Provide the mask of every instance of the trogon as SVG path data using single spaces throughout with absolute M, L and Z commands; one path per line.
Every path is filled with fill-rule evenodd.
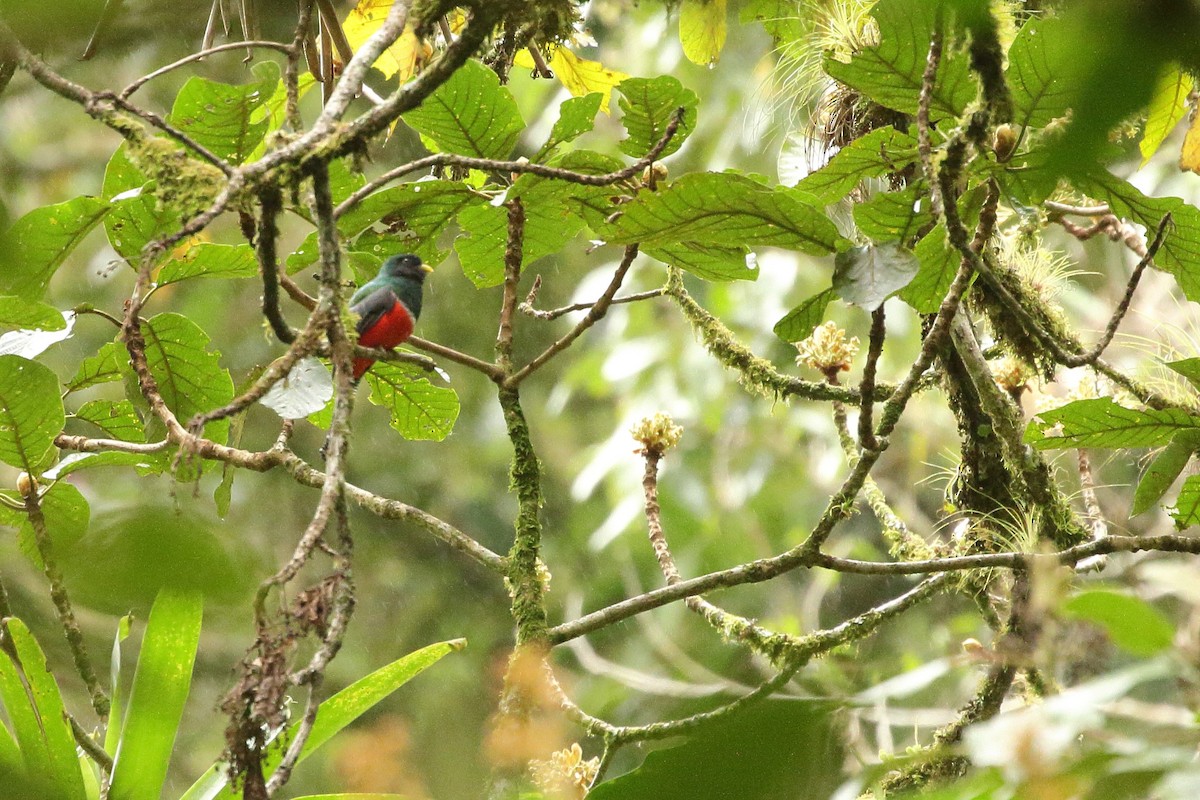
M 359 316 L 356 326 L 359 345 L 365 347 L 393 348 L 407 340 L 411 335 L 421 310 L 424 278 L 433 270 L 416 256 L 409 254 L 392 255 L 384 262 L 377 276 L 358 289 L 351 298 L 350 310 Z M 357 382 L 373 363 L 374 359 L 359 357 L 353 360 L 353 378 Z

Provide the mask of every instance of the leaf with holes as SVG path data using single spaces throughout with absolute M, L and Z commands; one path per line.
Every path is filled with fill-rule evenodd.
M 662 139 L 671 120 L 680 108 L 684 109 L 683 118 L 675 134 L 658 157 L 662 158 L 676 152 L 696 125 L 698 96 L 672 76 L 661 76 L 653 79 L 627 78 L 617 87 L 622 96 L 619 102 L 623 114 L 622 123 L 629 135 L 618 144 L 620 151 L 634 157 L 643 157 Z
M 0 355 L 0 461 L 32 473 L 53 446 L 55 436 L 62 431 L 65 420 L 65 413 L 59 391 L 57 375 L 45 365 L 13 355 Z
M 199 243 L 190 247 L 180 255 L 165 263 L 158 273 L 156 282 L 161 286 L 193 278 L 242 278 L 253 277 L 259 272 L 255 252 L 248 244 L 228 245 L 209 243 Z
M 225 405 L 234 397 L 233 381 L 228 371 L 220 366 L 218 353 L 207 351 L 209 337 L 191 320 L 181 315 L 169 312 L 157 315 L 142 326 L 146 345 L 146 359 L 165 403 L 175 414 L 183 425 L 187 425 L 196 414 Z M 220 443 L 226 443 L 229 427 L 228 419 L 211 422 L 205 427 L 204 435 Z
M 371 387 L 370 401 L 388 409 L 391 414 L 391 426 L 407 439 L 441 441 L 451 433 L 459 412 L 459 400 L 454 390 L 435 386 L 426 378 L 423 370 L 402 365 L 378 362 L 365 378 Z
M 833 277 L 833 288 L 845 302 L 859 306 L 868 311 L 873 311 L 880 307 L 886 299 L 908 285 L 919 269 L 919 262 L 911 251 L 896 243 L 886 243 L 877 245 L 857 246 L 838 253 L 835 258 L 835 269 Z
M 72 415 L 73 418 L 93 425 L 101 430 L 106 437 L 124 441 L 142 443 L 146 441 L 143 423 L 131 402 L 125 399 L 115 401 L 99 399 L 87 402 Z
M 609 241 L 622 244 L 637 243 L 656 247 L 686 241 L 724 246 L 767 245 L 797 250 L 816 255 L 832 253 L 843 240 L 831 220 L 794 190 L 772 188 L 734 173 L 699 173 L 684 176 L 659 191 L 640 191 L 634 201 L 623 206 L 623 213 L 607 230 L 599 232 Z
M 236 164 L 241 163 L 261 142 L 269 126 L 269 119 L 254 113 L 272 97 L 279 80 L 279 68 L 273 61 L 258 61 L 251 69 L 258 80 L 247 84 L 235 85 L 221 83 L 194 76 L 188 79 L 176 96 L 169 121 L 215 155 Z
M 1159 446 L 1167 443 L 1180 432 L 1200 430 L 1200 419 L 1177 409 L 1149 410 L 1135 410 L 1119 405 L 1109 398 L 1095 398 L 1076 401 L 1052 410 L 1038 413 L 1026 432 L 1025 441 L 1042 450 L 1085 447 L 1106 448 L 1126 448 Z
M 508 87 L 501 86 L 495 73 L 477 61 L 469 60 L 417 108 L 405 114 L 402 119 L 413 128 L 430 139 L 441 151 L 483 158 L 502 159 L 509 157 L 525 124 Z
M 14 295 L 30 300 L 37 300 L 42 297 L 51 279 L 64 260 L 93 228 L 103 219 L 110 209 L 109 203 L 99 198 L 83 196 L 65 202 L 34 209 L 14 222 L 9 229 L 0 234 L 0 292 L 6 295 Z

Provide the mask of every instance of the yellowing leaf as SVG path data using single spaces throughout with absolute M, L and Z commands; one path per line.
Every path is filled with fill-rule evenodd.
M 1181 170 L 1189 170 L 1200 175 L 1200 114 L 1196 114 L 1192 119 L 1181 150 L 1179 165 Z
M 426 46 L 416 35 L 410 23 L 393 45 L 381 54 L 374 66 L 387 77 L 398 76 L 402 83 L 415 74 L 427 56 Z M 393 4 L 393 0 L 360 0 L 356 7 L 351 10 L 343 24 L 343 29 L 350 46 L 356 51 L 377 31 L 386 18 Z
M 629 76 L 622 72 L 604 67 L 600 62 L 582 58 L 565 47 L 557 47 L 552 50 L 549 65 L 555 76 L 574 96 L 581 97 L 597 91 L 602 94 L 601 109 L 606 114 L 610 113 L 609 104 L 611 92 L 614 87 Z M 529 69 L 534 69 L 534 62 L 527 50 L 521 50 L 514 59 L 514 65 Z
M 726 0 L 684 0 L 680 11 L 679 34 L 684 53 L 691 62 L 701 65 L 713 65 L 718 59 L 726 39 Z
M 1187 98 L 1193 87 L 1193 80 L 1190 74 L 1184 71 L 1176 64 L 1167 64 L 1161 71 L 1150 102 L 1143 136 L 1139 146 L 1142 156 L 1142 165 L 1146 164 L 1175 126 L 1187 112 Z

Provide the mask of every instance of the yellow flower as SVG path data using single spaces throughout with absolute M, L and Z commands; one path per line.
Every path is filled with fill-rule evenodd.
M 631 434 L 643 447 L 636 452 L 643 454 L 654 454 L 661 457 L 666 451 L 679 443 L 683 431 L 682 427 L 675 425 L 671 416 L 663 412 L 658 412 L 654 416 L 645 418 L 631 428 Z
M 586 795 L 598 771 L 599 758 L 584 760 L 581 747 L 578 743 L 573 743 L 570 747 L 553 753 L 548 759 L 530 761 L 530 771 L 534 781 L 542 791 L 551 797 L 566 800 L 582 800 Z
M 815 329 L 807 339 L 793 344 L 798 351 L 797 364 L 811 367 L 827 374 L 849 370 L 850 363 L 859 350 L 859 340 L 856 336 L 847 339 L 845 331 L 837 326 L 833 321 L 827 321 Z

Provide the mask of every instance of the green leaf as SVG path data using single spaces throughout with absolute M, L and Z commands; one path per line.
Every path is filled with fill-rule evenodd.
M 62 330 L 67 326 L 62 313 L 55 308 L 47 304 L 13 295 L 0 296 L 0 326 L 18 329 L 34 329 L 46 331 L 55 331 Z
M 28 766 L 35 776 L 50 778 L 56 789 L 56 797 L 84 800 L 85 794 L 75 742 L 68 723 L 62 698 L 44 654 L 24 624 L 19 619 L 11 618 L 7 621 L 7 629 L 29 688 L 29 695 L 38 730 L 21 732 L 31 721 L 24 711 L 13 707 L 23 703 L 13 690 L 4 691 L 3 697 Z M 0 657 L 6 667 L 10 668 L 8 657 Z M 6 683 L 12 677 L 11 673 L 0 679 Z M 40 741 L 32 742 L 35 735 Z
M 680 8 L 679 27 L 680 39 L 685 56 L 693 63 L 703 66 L 711 66 L 718 60 L 726 39 L 726 0 L 684 0 Z
M 834 795 L 841 780 L 841 740 L 832 721 L 833 704 L 807 700 L 771 701 L 747 707 L 690 731 L 682 745 L 649 752 L 640 768 L 595 787 L 588 793 L 589 800 L 692 800 L 696 798 L 736 798 L 748 800 L 773 800 L 777 798 L 826 798 Z
M 199 593 L 163 591 L 156 600 L 150 613 L 138 660 L 126 714 L 115 758 L 109 800 L 144 800 L 160 796 L 179 724 L 190 688 L 192 672 L 201 629 L 203 601 Z
M 371 387 L 370 401 L 374 404 L 387 408 L 391 415 L 391 426 L 407 439 L 441 441 L 451 433 L 459 412 L 458 396 L 453 389 L 434 386 L 424 377 L 426 373 L 418 368 L 405 365 L 377 362 L 365 378 Z
M 1200 389 L 1200 357 L 1196 357 L 1169 362 L 1163 364 L 1185 378 L 1195 388 Z
M 808 175 L 797 184 L 796 188 L 813 195 L 823 204 L 827 205 L 845 198 L 862 180 L 879 177 L 902 170 L 918 158 L 917 139 L 890 126 L 874 130 L 839 150 L 826 165 Z
M 923 74 L 933 32 L 938 28 L 938 15 L 944 4 L 927 0 L 880 0 L 871 10 L 879 31 L 879 45 L 858 51 L 847 64 L 827 55 L 824 64 L 826 72 L 835 79 L 861 92 L 887 108 L 913 115 L 917 113 Z M 953 45 L 948 25 L 943 24 L 942 29 L 947 41 L 939 67 L 930 104 L 931 120 L 960 116 L 977 95 L 977 88 L 971 74 L 967 55 Z
M 21 677 L 7 653 L 0 653 L 0 699 L 11 727 L 29 779 L 48 784 L 48 788 L 61 789 L 57 784 L 53 764 L 37 711 Z M 12 618 L 5 623 L 10 629 L 19 624 L 19 620 Z
M 1148 162 L 1174 128 L 1188 113 L 1188 97 L 1193 90 L 1194 82 L 1190 73 L 1181 69 L 1178 64 L 1170 64 L 1163 67 L 1152 96 L 1142 138 L 1139 144 L 1143 166 Z
M 1177 528 L 1182 530 L 1193 525 L 1200 524 L 1200 476 L 1192 475 L 1185 479 L 1178 496 L 1171 514 Z
M 1085 620 L 1101 626 L 1116 645 L 1132 655 L 1146 657 L 1154 655 L 1170 647 L 1174 637 L 1174 627 L 1168 619 L 1152 605 L 1134 596 L 1106 590 L 1083 591 L 1066 600 L 1061 609 L 1064 614 L 1072 618 Z
M 59 559 L 74 546 L 87 532 L 90 519 L 90 508 L 82 493 L 70 483 L 59 480 L 41 496 L 41 508 L 46 525 L 51 553 Z M 18 530 L 18 544 L 22 552 L 39 570 L 44 567 L 31 522 L 26 518 Z
M 627 78 L 616 87 L 622 96 L 618 104 L 623 112 L 622 122 L 628 134 L 618 145 L 621 152 L 636 158 L 644 157 L 662 138 L 669 124 L 679 108 L 685 109 L 682 120 L 675 134 L 660 155 L 660 159 L 676 152 L 690 133 L 696 128 L 698 96 L 672 76 L 661 76 L 653 79 Z
M 115 342 L 108 342 L 102 346 L 95 355 L 85 358 L 71 381 L 66 384 L 66 392 L 70 393 L 107 382 L 117 381 L 121 379 L 121 373 L 118 364 L 118 351 L 123 364 L 127 359 L 127 355 L 124 349 Z
M 893 241 L 910 244 L 918 233 L 933 226 L 934 220 L 930 207 L 927 190 L 921 184 L 914 184 L 901 191 L 880 193 L 867 200 L 853 205 L 853 216 L 859 231 L 875 243 Z
M 944 224 L 940 223 L 919 241 L 913 251 L 919 263 L 917 274 L 899 294 L 900 298 L 920 314 L 936 313 L 952 282 L 961 262 L 961 255 L 950 245 Z
M 115 755 L 120 739 L 120 725 L 115 722 L 125 719 L 125 696 L 121 679 L 121 645 L 130 635 L 133 616 L 126 614 L 119 619 L 113 641 L 110 659 L 110 723 L 105 727 L 104 749 L 111 756 Z
M 182 223 L 178 210 L 158 200 L 152 184 L 146 174 L 129 159 L 127 143 L 122 143 L 113 154 L 106 167 L 102 187 L 103 194 L 112 204 L 112 209 L 104 220 L 104 227 L 110 244 L 119 255 L 132 263 L 139 258 L 142 248 L 149 242 L 179 228 Z
M 1148 510 L 1160 499 L 1179 476 L 1195 451 L 1200 447 L 1200 431 L 1180 431 L 1163 450 L 1158 453 L 1147 468 L 1136 488 L 1130 516 L 1136 516 Z
M 168 121 L 219 157 L 236 164 L 241 163 L 261 142 L 269 126 L 267 117 L 253 113 L 271 98 L 279 81 L 279 68 L 273 61 L 259 61 L 251 69 L 259 80 L 247 84 L 235 85 L 220 83 L 194 76 L 188 79 L 177 95 Z
M 129 442 L 146 442 L 144 424 L 130 401 L 123 399 L 118 401 L 106 400 L 95 400 L 85 403 L 71 416 L 75 419 L 90 423 L 103 431 L 106 437 Z
M 897 243 L 886 243 L 877 245 L 858 246 L 839 252 L 835 257 L 835 269 L 833 277 L 833 288 L 845 302 L 859 306 L 868 311 L 875 311 L 889 297 L 903 288 L 913 279 L 919 268 L 919 262 L 913 253 Z
M 507 236 L 507 209 L 484 203 L 466 207 L 459 215 L 458 222 L 467 235 L 456 239 L 455 246 L 464 274 L 479 288 L 497 285 L 502 282 L 504 273 L 504 255 Z M 547 255 L 557 252 L 583 228 L 583 221 L 564 205 L 550 206 L 525 203 L 526 219 L 522 255 L 522 265 L 529 264 Z
M 559 106 L 559 116 L 554 125 L 547 141 L 542 147 L 534 160 L 539 161 L 552 151 L 561 145 L 572 141 L 579 136 L 592 130 L 603 99 L 603 94 L 595 91 L 584 96 L 568 98 Z
M 800 342 L 810 336 L 815 328 L 824 320 L 826 308 L 837 296 L 835 289 L 830 288 L 806 300 L 778 321 L 773 328 L 774 333 L 781 339 L 788 343 Z
M 157 315 L 143 325 L 147 361 L 164 401 L 185 426 L 195 414 L 226 405 L 234 396 L 232 377 L 219 363 L 219 354 L 206 350 L 210 338 L 193 322 L 182 315 L 168 312 Z M 229 424 L 228 419 L 211 422 L 205 428 L 204 435 L 220 443 L 226 443 Z
M 1088 196 L 1108 203 L 1116 215 L 1127 218 L 1154 231 L 1167 213 L 1172 214 L 1173 226 L 1168 231 L 1155 259 L 1155 266 L 1174 275 L 1188 300 L 1200 301 L 1200 209 L 1176 197 L 1149 197 L 1128 182 L 1113 175 L 1104 169 L 1096 168 L 1083 175 L 1076 174 L 1070 178 L 1073 187 Z
M 171 466 L 172 453 L 168 450 L 150 453 L 134 453 L 119 451 L 107 451 L 91 453 L 76 452 L 68 455 L 43 474 L 47 479 L 56 480 L 82 470 L 104 467 L 132 467 L 139 476 L 161 474 Z
M 156 283 L 161 286 L 196 277 L 217 278 L 245 278 L 257 275 L 258 269 L 256 257 L 253 249 L 249 244 L 233 245 L 200 243 L 190 247 L 180 256 L 167 261 L 161 268 L 156 278 Z
M 606 233 L 609 241 L 621 244 L 640 243 L 651 246 L 669 245 L 684 241 L 724 246 L 765 245 L 787 248 L 817 255 L 832 253 L 842 239 L 833 223 L 818 209 L 803 199 L 803 195 L 792 190 L 770 188 L 743 176 L 731 173 L 697 173 L 687 175 L 658 191 L 640 191 L 634 201 L 621 207 L 625 210 Z
M 82 196 L 66 202 L 34 209 L 20 218 L 7 230 L 0 234 L 0 290 L 6 295 L 14 295 L 30 300 L 37 300 L 42 297 L 52 277 L 68 255 L 110 210 L 110 204 L 98 198 Z
M 438 238 L 460 211 L 478 197 L 461 182 L 429 179 L 403 184 L 374 193 L 338 219 L 339 230 L 347 237 L 360 237 L 354 248 L 362 250 L 368 237 L 359 235 L 373 226 L 381 228 L 390 244 L 387 250 L 381 245 L 375 247 L 374 255 L 382 258 L 397 252 L 411 252 L 429 263 L 437 263 L 444 259 L 446 253 L 438 247 Z M 315 234 L 308 251 L 287 258 L 290 273 L 316 260 Z
M 405 114 L 402 120 L 434 142 L 440 151 L 485 158 L 504 159 L 510 155 L 525 124 L 509 89 L 501 85 L 496 74 L 478 61 L 469 60 L 417 108 Z
M 1113 448 L 1151 447 L 1165 444 L 1182 431 L 1192 431 L 1200 427 L 1200 419 L 1178 409 L 1150 410 L 1137 410 L 1124 407 L 1107 398 L 1095 398 L 1075 401 L 1056 409 L 1039 413 L 1027 431 L 1025 440 L 1041 450 L 1084 447 Z
M 13 355 L 0 355 L 0 461 L 33 473 L 53 445 L 54 437 L 62 431 L 65 420 L 65 413 L 59 392 L 57 375 L 45 365 Z
M 1080 60 L 1076 53 L 1071 52 L 1070 40 L 1060 19 L 1034 16 L 1022 27 L 1009 50 L 1006 76 L 1014 106 L 1014 123 L 1021 127 L 1043 127 L 1053 120 L 1066 114 L 1072 98 L 1073 87 L 1081 78 Z
M 660 261 L 684 270 L 704 280 L 720 282 L 736 280 L 757 280 L 759 273 L 754 256 L 746 246 L 724 246 L 691 242 L 681 242 L 677 244 L 664 244 L 644 248 L 640 251 Z
M 357 681 L 328 699 L 320 705 L 311 733 L 301 752 L 301 761 L 343 729 L 406 683 L 433 665 L 446 655 L 465 647 L 467 641 L 460 639 L 431 645 L 411 653 Z M 218 763 L 213 766 L 181 796 L 179 800 L 233 800 L 237 795 L 227 787 L 228 771 L 226 764 Z M 264 766 L 266 770 L 273 770 L 281 758 L 281 752 L 276 748 L 267 755 Z M 298 724 L 291 726 L 290 733 L 294 734 Z M 290 735 L 283 738 L 290 741 Z

